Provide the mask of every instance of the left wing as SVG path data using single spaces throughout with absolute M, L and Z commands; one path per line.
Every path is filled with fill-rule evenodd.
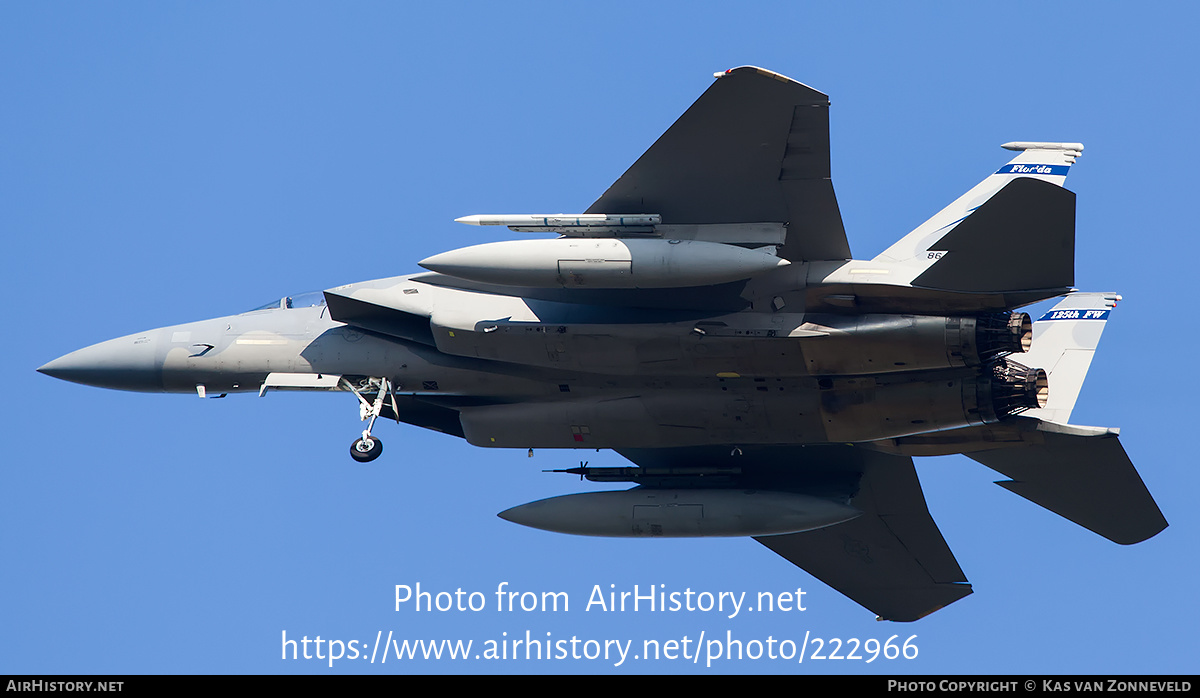
M 865 513 L 855 519 L 813 531 L 754 538 L 762 544 L 887 621 L 915 621 L 973 592 L 969 583 L 929 513 L 911 457 L 891 455 L 848 445 L 801 446 L 731 447 L 623 450 L 619 453 L 648 471 L 665 471 L 671 468 L 735 471 L 719 486 L 789 491 L 841 499 Z
M 660 214 L 663 226 L 714 225 L 716 237 L 705 238 L 717 242 L 768 242 L 741 237 L 747 233 L 727 224 L 774 224 L 787 232 L 778 256 L 792 261 L 850 259 L 850 252 L 830 176 L 828 96 L 785 76 L 748 65 L 721 73 L 713 85 L 586 211 L 590 214 Z

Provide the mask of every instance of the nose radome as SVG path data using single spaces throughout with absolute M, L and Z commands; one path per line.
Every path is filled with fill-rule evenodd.
M 158 354 L 158 331 L 151 331 L 106 341 L 81 349 L 58 358 L 38 368 L 38 372 L 63 380 L 102 388 L 146 392 L 163 391 L 162 362 Z

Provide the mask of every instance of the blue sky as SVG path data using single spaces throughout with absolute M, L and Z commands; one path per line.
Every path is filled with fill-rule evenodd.
M 0 422 L 0 560 L 0 671 L 26 673 L 436 672 L 1125 673 L 1195 672 L 1196 649 L 1197 458 L 1190 442 L 1198 383 L 1189 365 L 1197 335 L 1181 303 L 1195 279 L 1194 165 L 1197 160 L 1196 9 L 1189 4 L 1043 3 L 900 4 L 560 3 L 160 3 L 7 3 L 0 7 L 0 238 L 9 303 L 2 375 L 7 397 Z M 1114 545 L 991 484 L 999 476 L 962 457 L 917 460 L 930 507 L 976 593 L 916 624 L 877 623 L 870 614 L 750 540 L 615 540 L 572 537 L 525 529 L 494 514 L 533 499 L 602 487 L 539 471 L 575 465 L 581 453 L 491 452 L 415 427 L 380 424 L 385 456 L 364 468 L 345 453 L 361 426 L 351 396 L 277 394 L 219 399 L 110 392 L 54 381 L 33 369 L 73 349 L 140 330 L 239 312 L 282 295 L 417 271 L 416 261 L 447 249 L 505 238 L 507 231 L 453 224 L 462 214 L 584 210 L 709 85 L 713 71 L 761 64 L 830 94 L 834 181 L 854 255 L 872 257 L 1009 159 L 997 145 L 1010 140 L 1082 141 L 1087 148 L 1067 183 L 1078 195 L 1077 286 L 1122 293 L 1071 421 L 1122 428 L 1122 440 L 1172 527 L 1132 548 Z M 377 637 L 485 642 L 526 637 L 539 640 L 709 640 L 914 639 L 919 655 L 910 660 L 652 660 L 335 661 L 282 660 L 282 634 L 374 646 Z M 631 591 L 635 585 L 682 592 L 805 592 L 805 611 L 739 614 L 585 611 L 592 589 Z M 423 590 L 479 592 L 494 603 L 496 589 L 568 593 L 566 612 L 395 611 L 394 586 L 419 584 Z M 584 453 L 592 465 L 623 465 L 615 454 Z

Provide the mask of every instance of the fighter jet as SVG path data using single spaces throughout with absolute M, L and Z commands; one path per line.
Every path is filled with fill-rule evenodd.
M 962 453 L 1007 477 L 997 484 L 1118 544 L 1136 544 L 1167 527 L 1165 520 L 1112 429 L 1068 423 L 1103 328 L 1120 296 L 1074 289 L 1075 195 L 1062 185 L 1084 146 L 1078 143 L 1013 142 L 1002 145 L 1017 156 L 872 260 L 853 260 L 831 182 L 827 95 L 783 76 L 754 66 L 728 70 L 584 213 L 472 215 L 458 221 L 544 235 L 453 250 L 420 261 L 427 272 L 349 284 L 318 293 L 285 297 L 246 313 L 142 332 L 81 349 L 37 369 L 56 378 L 100 387 L 147 392 L 195 392 L 200 398 L 294 390 L 341 392 L 353 397 L 367 426 L 349 449 L 355 461 L 372 462 L 383 450 L 373 430 L 379 417 L 451 434 L 482 448 L 615 450 L 630 466 L 562 468 L 558 471 L 633 488 L 562 496 L 517 506 L 499 514 L 509 521 L 552 531 L 593 536 L 748 536 L 887 620 L 916 621 L 973 591 L 928 511 L 912 457 Z M 1035 322 L 1018 308 L 1055 297 L 1063 299 Z

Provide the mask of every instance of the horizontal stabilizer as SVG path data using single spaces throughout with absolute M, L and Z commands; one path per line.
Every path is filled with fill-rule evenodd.
M 968 453 L 967 456 L 1012 479 L 997 484 L 1116 543 L 1127 545 L 1148 539 L 1163 530 L 1168 524 L 1146 487 L 1115 434 L 1088 436 L 1047 432 L 1043 444 Z
M 859 492 L 850 503 L 865 514 L 850 521 L 814 531 L 784 535 L 755 537 L 759 542 L 886 620 L 915 621 L 971 593 L 971 587 L 928 511 L 922 491 L 910 458 L 877 456 L 869 465 L 861 480 Z
M 977 293 L 1041 289 L 1066 289 L 1074 285 L 1075 194 L 1054 184 L 1036 179 L 1021 177 L 1013 180 L 930 247 L 930 255 L 940 255 L 935 264 L 912 281 L 912 286 Z

